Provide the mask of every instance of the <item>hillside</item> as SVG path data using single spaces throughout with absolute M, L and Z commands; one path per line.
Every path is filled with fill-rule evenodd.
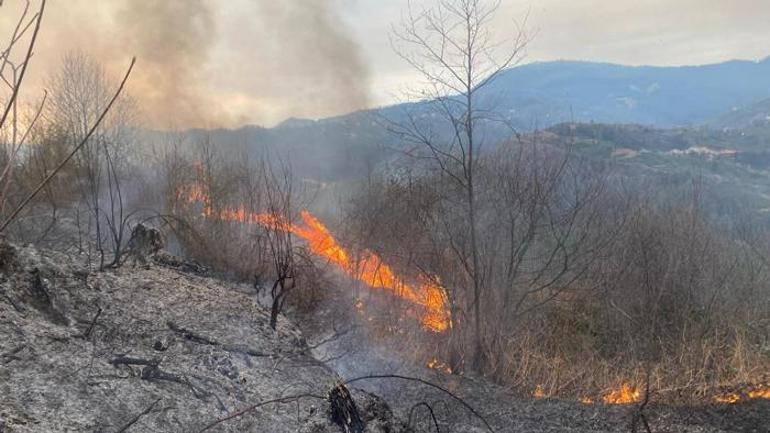
M 275 332 L 268 326 L 269 314 L 255 302 L 253 294 L 193 272 L 199 268 L 164 254 L 155 257 L 157 264 L 95 273 L 80 264 L 78 256 L 1 244 L 0 253 L 0 432 L 94 431 L 115 432 L 202 431 L 214 421 L 263 400 L 284 398 L 283 403 L 255 410 L 251 416 L 237 417 L 214 427 L 212 431 L 335 432 L 340 429 L 329 421 L 323 399 L 336 382 L 335 373 L 312 357 L 299 329 L 282 317 Z M 356 400 L 370 425 L 367 432 L 400 431 L 385 405 L 371 396 L 356 391 Z M 291 397 L 298 394 L 321 397 Z
M 733 130 L 742 129 L 757 129 L 761 128 L 770 129 L 770 99 L 765 99 L 758 102 L 752 103 L 745 106 L 736 107 L 709 123 L 709 125 L 718 128 Z
M 321 339 L 308 343 L 293 322 L 281 316 L 276 332 L 268 327 L 268 312 L 254 300 L 256 296 L 247 286 L 233 285 L 201 274 L 201 267 L 175 258 L 162 251 L 153 257 L 152 264 L 95 272 L 82 266 L 76 255 L 2 243 L 0 251 L 0 432 L 90 431 L 125 432 L 185 431 L 343 433 L 343 429 L 331 421 L 328 397 L 338 378 L 332 367 L 344 370 L 345 378 L 384 374 L 384 380 L 357 382 L 351 392 L 365 427 L 358 433 L 415 432 L 434 428 L 430 416 L 423 408 L 434 406 L 437 425 L 445 432 L 625 432 L 638 406 L 585 405 L 575 401 L 523 397 L 477 378 L 450 375 L 410 365 L 390 351 L 377 351 L 364 346 L 351 334 L 333 341 L 318 321 L 295 317 Z M 693 432 L 760 431 L 768 401 L 757 400 L 734 405 L 708 405 L 690 409 L 652 405 L 647 410 L 647 420 L 664 431 Z M 387 375 L 418 378 L 407 382 Z M 326 363 L 315 357 L 323 353 Z
M 575 154 L 608 168 L 613 178 L 624 184 L 656 193 L 663 200 L 691 200 L 694 182 L 700 184 L 701 204 L 712 217 L 727 224 L 745 217 L 768 224 L 767 211 L 770 207 L 770 154 L 765 134 L 762 130 L 717 130 L 706 128 L 684 128 L 662 129 L 636 125 L 581 124 L 574 125 L 562 124 L 548 129 L 539 135 L 544 142 L 563 147 L 573 142 Z

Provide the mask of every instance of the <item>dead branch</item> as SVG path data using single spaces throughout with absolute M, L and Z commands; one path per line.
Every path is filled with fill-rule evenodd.
M 173 331 L 181 335 L 187 340 L 200 344 L 217 346 L 220 345 L 218 342 L 201 335 L 194 332 L 178 326 L 178 325 L 171 321 L 167 321 L 167 326 Z
M 427 408 L 437 433 L 440 433 L 440 430 L 437 419 L 434 412 L 432 407 L 428 403 L 424 402 L 420 402 L 413 406 L 410 410 L 408 420 L 408 424 L 411 428 L 412 424 L 412 421 L 414 413 L 418 408 L 423 407 Z
M 173 321 L 167 321 L 167 326 L 176 333 L 181 335 L 187 340 L 200 344 L 220 347 L 223 350 L 228 352 L 239 353 L 254 357 L 270 357 L 274 355 L 258 351 L 242 345 L 234 345 L 222 344 L 222 343 L 176 325 Z
M 160 361 L 155 359 L 151 360 L 140 358 L 136 358 L 124 356 L 121 355 L 112 359 L 110 362 L 113 366 L 124 365 L 134 365 L 155 366 L 159 365 Z
M 303 398 L 311 398 L 323 400 L 327 398 L 308 393 L 294 395 L 277 398 L 250 405 L 231 414 L 220 418 L 208 424 L 198 431 L 198 433 L 202 433 L 210 429 L 219 424 L 235 418 L 238 418 L 263 406 L 274 403 L 289 403 L 297 401 Z
M 436 389 L 446 394 L 466 408 L 476 417 L 480 419 L 488 430 L 493 433 L 495 432 L 485 418 L 475 410 L 475 409 L 462 399 L 443 387 L 420 378 L 411 377 L 393 374 L 387 374 L 385 375 L 368 375 L 355 378 L 344 381 L 346 385 L 359 381 L 375 379 L 397 379 L 417 382 Z
M 103 311 L 101 307 L 99 307 L 97 312 L 91 322 L 89 326 L 83 335 L 83 338 L 88 338 L 90 335 L 98 319 L 102 312 Z
M 140 413 L 133 418 L 126 424 L 123 427 L 116 431 L 116 433 L 122 433 L 126 431 L 142 417 L 150 413 L 155 406 L 162 399 L 158 398 L 153 403 Z
M 40 9 L 37 15 L 37 18 L 35 26 L 21 70 L 19 76 L 14 85 L 11 96 L 0 119 L 0 126 L 4 125 L 16 101 L 31 58 L 40 28 L 42 20 L 46 2 L 47 1 L 43 0 L 41 3 Z M 1 233 L 4 226 L 0 229 Z
M 148 365 L 142 369 L 141 376 L 141 380 L 152 381 L 166 381 L 184 385 L 190 388 L 196 398 L 203 399 L 213 394 L 204 389 L 195 385 L 186 378 L 186 377 L 161 370 L 157 365 Z

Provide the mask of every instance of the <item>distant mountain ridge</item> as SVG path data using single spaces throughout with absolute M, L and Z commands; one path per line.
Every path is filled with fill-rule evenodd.
M 528 121 L 535 121 L 546 127 L 556 123 L 572 120 L 583 122 L 593 121 L 601 123 L 636 123 L 659 127 L 688 126 L 702 124 L 735 108 L 744 106 L 770 97 L 770 57 L 760 61 L 737 60 L 708 65 L 668 67 L 654 66 L 626 66 L 613 64 L 575 61 L 561 61 L 533 63 L 507 70 L 499 78 L 483 91 L 482 97 L 499 99 L 499 109 L 511 111 L 511 120 L 517 120 L 521 127 Z
M 479 102 L 483 105 L 493 107 L 519 129 L 528 130 L 547 127 L 567 121 L 584 122 L 638 124 L 660 127 L 693 126 L 705 124 L 727 113 L 766 99 L 770 99 L 770 57 L 758 61 L 734 60 L 720 63 L 692 66 L 630 66 L 607 63 L 565 60 L 530 63 L 506 70 L 479 93 Z M 292 118 L 278 125 L 277 128 L 313 126 L 313 121 Z M 368 110 L 367 112 L 386 115 L 398 112 L 405 103 Z M 317 121 L 344 122 L 349 115 L 357 116 L 360 112 Z
M 724 114 L 709 124 L 713 127 L 731 129 L 764 128 L 770 127 L 770 98 L 747 105 L 749 106 L 737 107 L 729 112 Z
M 577 61 L 558 61 L 531 63 L 506 70 L 479 93 L 478 106 L 492 108 L 508 122 L 507 126 L 485 124 L 485 138 L 492 143 L 511 136 L 511 125 L 519 132 L 543 129 L 565 122 L 608 124 L 636 124 L 657 128 L 705 126 L 721 129 L 723 125 L 717 121 L 732 114 L 732 124 L 740 124 L 737 118 L 744 113 L 752 119 L 755 111 L 763 111 L 765 106 L 750 107 L 764 100 L 770 101 L 770 57 L 760 61 L 730 61 L 711 65 L 670 67 L 648 66 L 626 66 L 613 64 Z M 248 126 L 235 130 L 191 131 L 193 137 L 202 133 L 209 134 L 214 141 L 224 145 L 239 143 L 254 149 L 266 147 L 278 150 L 289 158 L 297 170 L 305 176 L 324 181 L 358 178 L 367 170 L 389 160 L 398 145 L 397 138 L 388 132 L 383 119 L 399 122 L 407 109 L 416 114 L 425 109 L 426 103 L 409 103 L 371 109 L 319 120 L 291 118 L 272 128 Z M 426 115 L 422 119 L 430 125 L 431 116 Z M 770 115 L 770 102 L 767 106 Z

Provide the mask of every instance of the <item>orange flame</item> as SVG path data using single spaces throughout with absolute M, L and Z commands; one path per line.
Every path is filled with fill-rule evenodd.
M 202 213 L 204 217 L 266 226 L 289 232 L 305 240 L 312 252 L 338 267 L 350 276 L 373 288 L 383 289 L 424 309 L 421 322 L 428 329 L 435 332 L 442 332 L 449 328 L 451 324 L 445 289 L 436 282 L 427 278 L 415 285 L 406 283 L 376 254 L 370 251 L 365 251 L 361 260 L 352 260 L 347 250 L 340 245 L 325 226 L 307 210 L 300 212 L 304 225 L 294 224 L 272 214 L 250 212 L 243 205 L 224 209 L 218 212 L 212 210 L 210 198 L 205 189 L 199 185 L 194 185 L 179 192 L 178 196 L 190 203 L 202 203 L 204 208 Z
M 428 368 L 445 372 L 446 373 L 451 374 L 452 370 L 448 365 L 441 361 L 436 358 L 432 358 L 426 365 Z
M 541 385 L 537 385 L 533 393 L 533 397 L 537 399 L 540 399 L 546 397 L 545 392 L 542 386 Z
M 745 393 L 732 392 L 716 396 L 714 400 L 719 403 L 734 404 L 744 400 L 759 399 L 770 399 L 770 385 L 760 385 L 747 390 Z
M 628 404 L 637 402 L 640 400 L 641 394 L 638 388 L 628 383 L 623 383 L 619 389 L 613 390 L 601 397 L 606 404 Z

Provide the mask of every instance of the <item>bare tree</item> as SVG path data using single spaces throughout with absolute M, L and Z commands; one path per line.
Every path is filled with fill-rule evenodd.
M 485 288 L 485 274 L 480 262 L 479 225 L 477 208 L 478 188 L 476 178 L 481 150 L 484 144 L 483 124 L 499 120 L 479 100 L 480 92 L 498 77 L 501 72 L 520 61 L 528 40 L 522 29 L 509 41 L 495 41 L 490 30 L 490 23 L 499 7 L 500 1 L 468 0 L 436 0 L 433 7 L 415 10 L 410 3 L 400 26 L 394 29 L 392 40 L 397 53 L 425 79 L 425 87 L 418 95 L 425 101 L 412 112 L 406 113 L 405 120 L 390 123 L 390 129 L 406 143 L 416 145 L 407 152 L 435 163 L 448 181 L 453 182 L 464 192 L 464 212 L 467 219 L 468 244 L 454 249 L 471 283 L 475 349 L 473 363 L 475 367 L 480 367 L 482 352 L 482 317 L 481 306 Z M 421 122 L 423 110 L 428 111 L 428 118 L 437 117 L 444 123 L 437 128 Z
M 134 104 L 130 97 L 123 95 L 117 102 L 107 117 L 91 136 L 86 139 L 88 132 L 110 101 L 109 89 L 111 85 L 101 65 L 82 53 L 72 52 L 64 55 L 60 70 L 50 78 L 51 98 L 49 113 L 50 120 L 62 133 L 67 143 L 87 142 L 76 156 L 75 165 L 76 184 L 90 216 L 85 229 L 89 236 L 93 231 L 95 247 L 99 257 L 99 268 L 120 265 L 127 240 L 131 213 L 126 210 L 126 199 L 122 186 L 128 170 L 128 151 L 133 141 L 135 126 Z
M 262 164 L 262 168 L 265 203 L 267 213 L 268 223 L 262 225 L 268 251 L 268 256 L 273 268 L 273 282 L 270 292 L 272 301 L 271 306 L 270 326 L 275 330 L 278 315 L 282 310 L 286 299 L 290 292 L 295 289 L 302 267 L 311 264 L 307 254 L 303 253 L 304 249 L 294 243 L 293 235 L 291 227 L 298 214 L 297 195 L 291 169 L 286 163 L 272 163 L 267 157 Z

